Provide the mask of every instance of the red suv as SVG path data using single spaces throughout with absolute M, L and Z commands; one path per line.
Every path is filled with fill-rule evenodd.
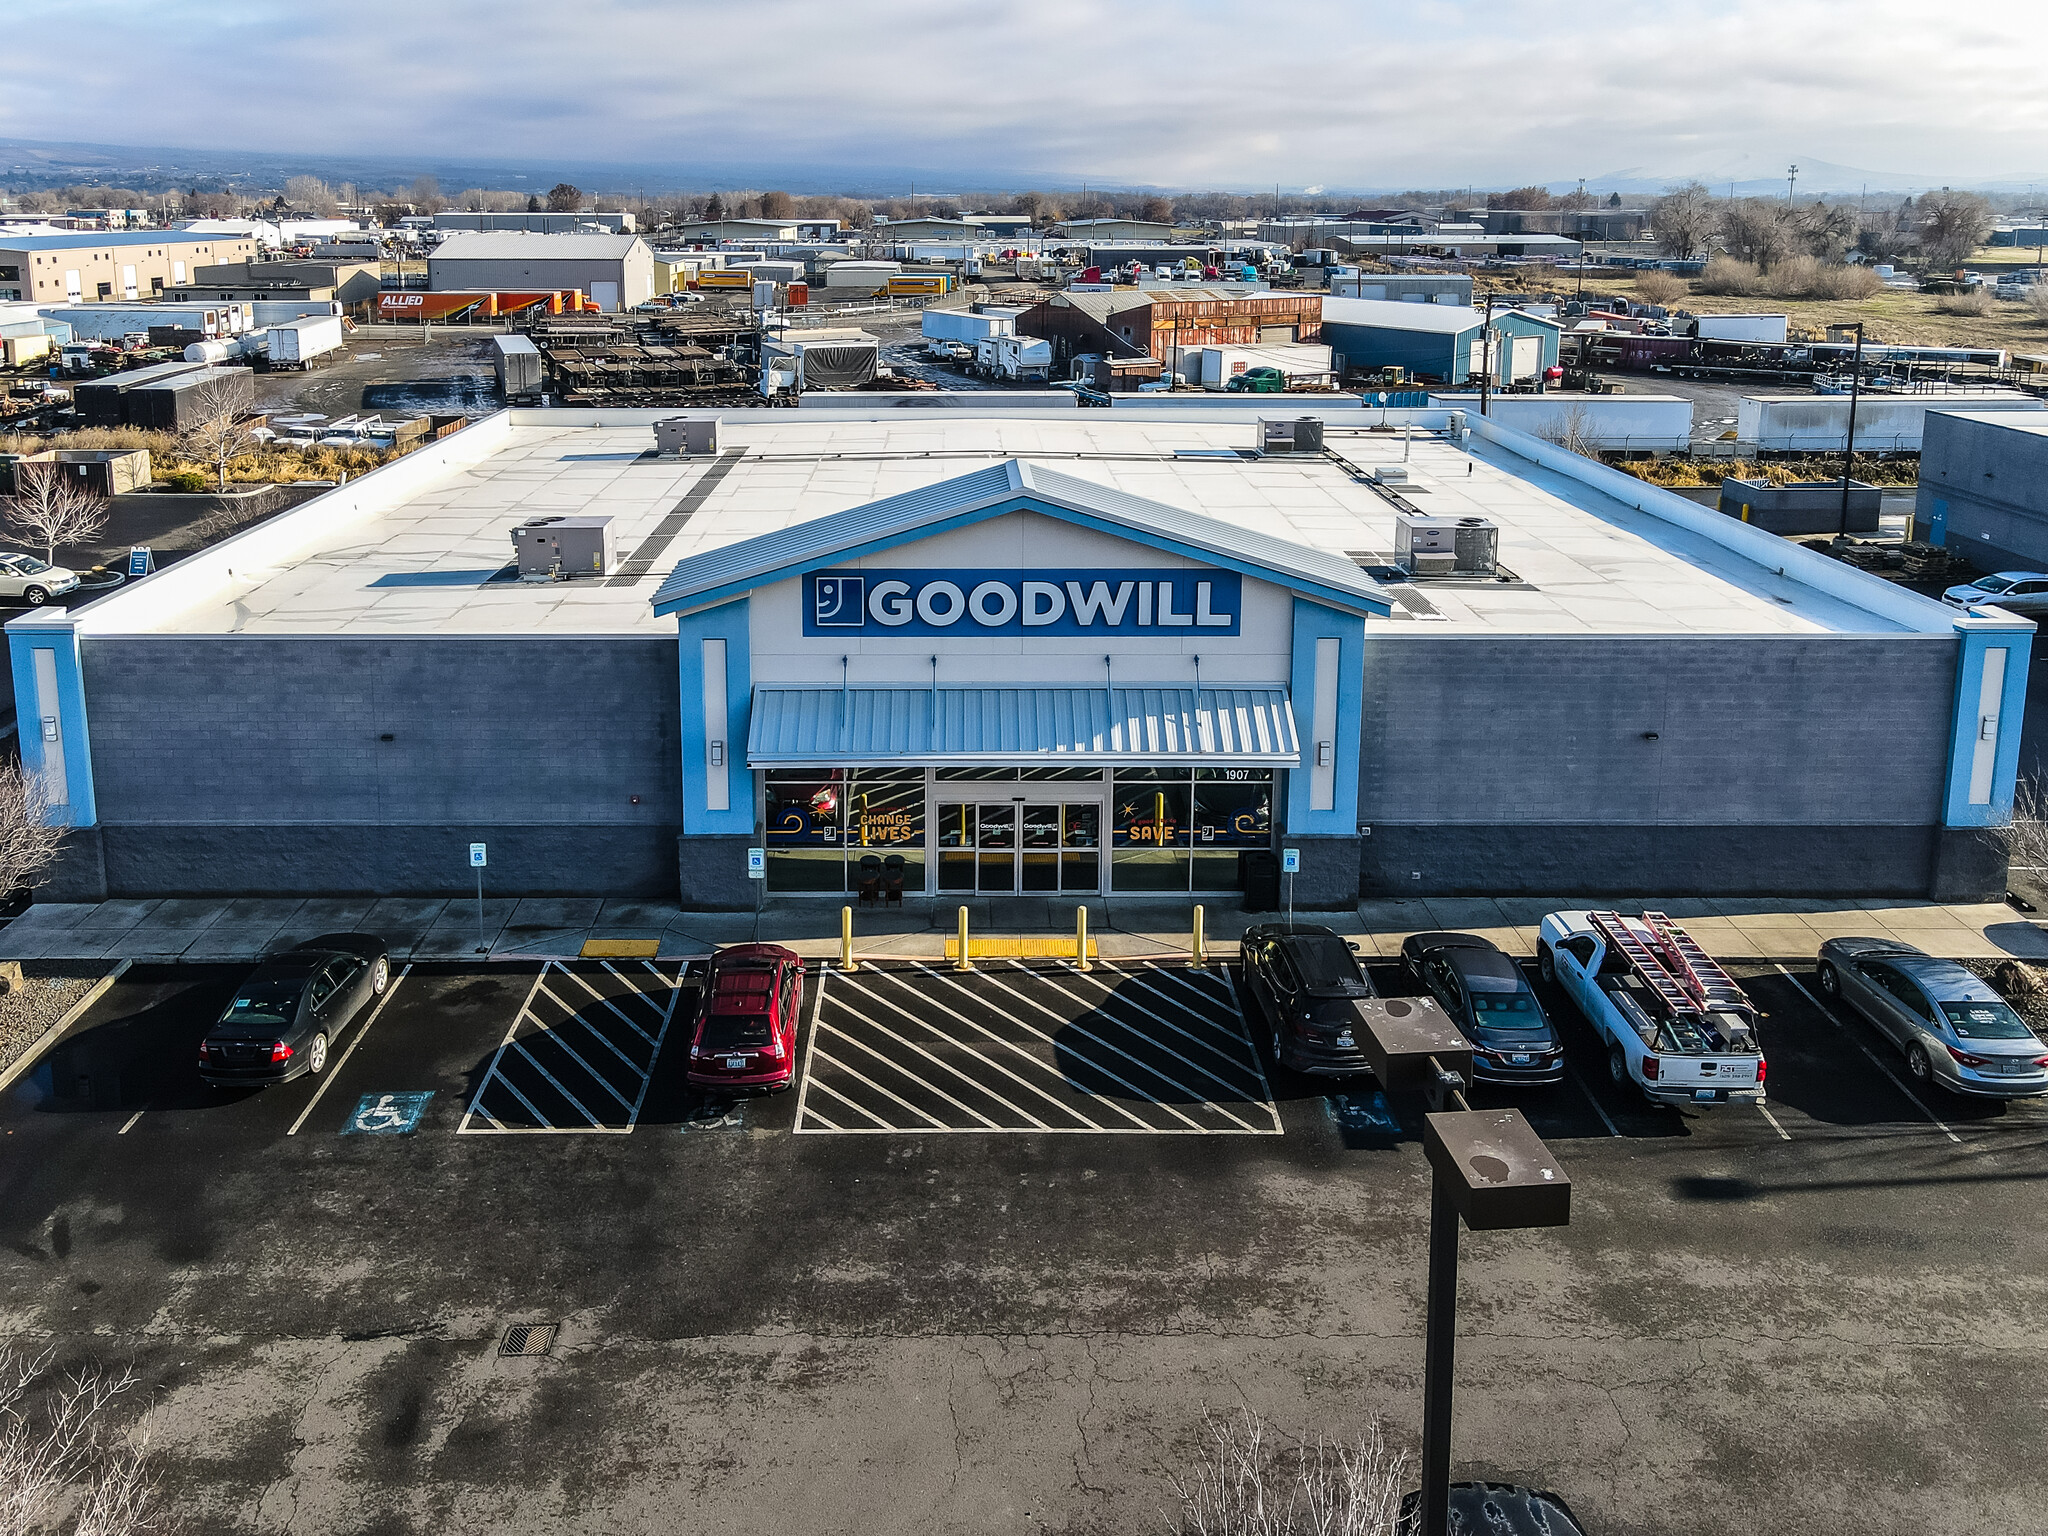
M 741 944 L 714 954 L 701 991 L 692 1036 L 686 1080 L 693 1086 L 721 1090 L 786 1090 L 793 1082 L 797 1031 L 803 987 L 802 959 L 788 948 L 766 944 Z

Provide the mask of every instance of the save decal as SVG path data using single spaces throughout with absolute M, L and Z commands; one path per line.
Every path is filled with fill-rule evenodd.
M 1236 573 L 1212 568 L 1187 569 L 1097 569 L 1013 571 L 914 569 L 815 572 L 803 578 L 804 634 L 815 637 L 847 635 L 926 637 L 950 635 L 1069 636 L 1191 633 L 1233 636 L 1240 632 L 1242 578 Z

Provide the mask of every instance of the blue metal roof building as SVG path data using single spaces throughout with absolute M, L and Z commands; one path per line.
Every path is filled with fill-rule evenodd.
M 1400 366 L 1413 375 L 1426 376 L 1452 384 L 1463 383 L 1481 363 L 1480 343 L 1484 325 L 1482 314 L 1467 306 L 1328 297 L 1323 302 L 1321 338 L 1343 362 L 1335 364 L 1339 372 Z

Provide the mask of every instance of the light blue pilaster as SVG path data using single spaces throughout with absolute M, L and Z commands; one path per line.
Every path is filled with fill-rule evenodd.
M 679 673 L 684 832 L 690 835 L 751 835 L 755 828 L 753 777 L 745 762 L 751 700 L 749 602 L 745 597 L 683 615 L 678 620 Z M 725 702 L 723 738 L 712 735 L 705 715 L 705 640 L 725 642 Z M 712 807 L 712 779 L 723 774 L 727 805 L 721 809 Z
M 1365 620 L 1361 615 L 1343 612 L 1299 597 L 1293 603 L 1293 633 L 1290 693 L 1302 755 L 1302 767 L 1288 770 L 1287 832 L 1294 835 L 1356 836 L 1362 723 Z M 1327 734 L 1319 733 L 1317 719 L 1319 688 L 1318 641 L 1336 640 L 1335 710 Z M 1329 741 L 1333 758 L 1330 806 L 1315 807 L 1315 774 L 1319 740 Z
M 86 705 L 75 622 L 62 611 L 22 615 L 7 624 L 23 768 L 40 777 L 50 798 L 50 819 L 55 824 L 78 827 L 94 826 L 97 819 Z
M 1954 622 L 1960 642 L 1951 747 L 1943 808 L 1943 824 L 1950 827 L 2002 826 L 2010 822 L 2023 724 L 2030 656 L 2035 632 L 2034 623 L 1988 608 L 1975 610 Z

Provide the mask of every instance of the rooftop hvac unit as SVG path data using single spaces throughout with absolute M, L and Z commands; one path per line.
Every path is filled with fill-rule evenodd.
M 1261 452 L 1269 454 L 1320 454 L 1323 450 L 1323 421 L 1319 417 L 1259 418 L 1259 447 Z
M 1395 545 L 1395 562 L 1413 574 L 1447 574 L 1456 568 L 1455 531 L 1459 520 L 1453 517 L 1400 512 L 1396 516 Z
M 611 516 L 559 516 L 533 519 L 511 530 L 521 580 L 567 579 L 574 576 L 607 575 L 615 568 L 615 549 Z
M 676 417 L 656 422 L 654 428 L 657 450 L 660 454 L 672 452 L 689 455 L 717 454 L 717 418 Z
M 1458 519 L 1453 531 L 1454 569 L 1461 573 L 1493 575 L 1497 569 L 1498 526 L 1488 519 L 1474 516 Z
M 1377 467 L 1373 472 L 1374 479 L 1383 484 L 1406 484 L 1409 480 L 1409 472 L 1405 466 L 1394 465 Z

